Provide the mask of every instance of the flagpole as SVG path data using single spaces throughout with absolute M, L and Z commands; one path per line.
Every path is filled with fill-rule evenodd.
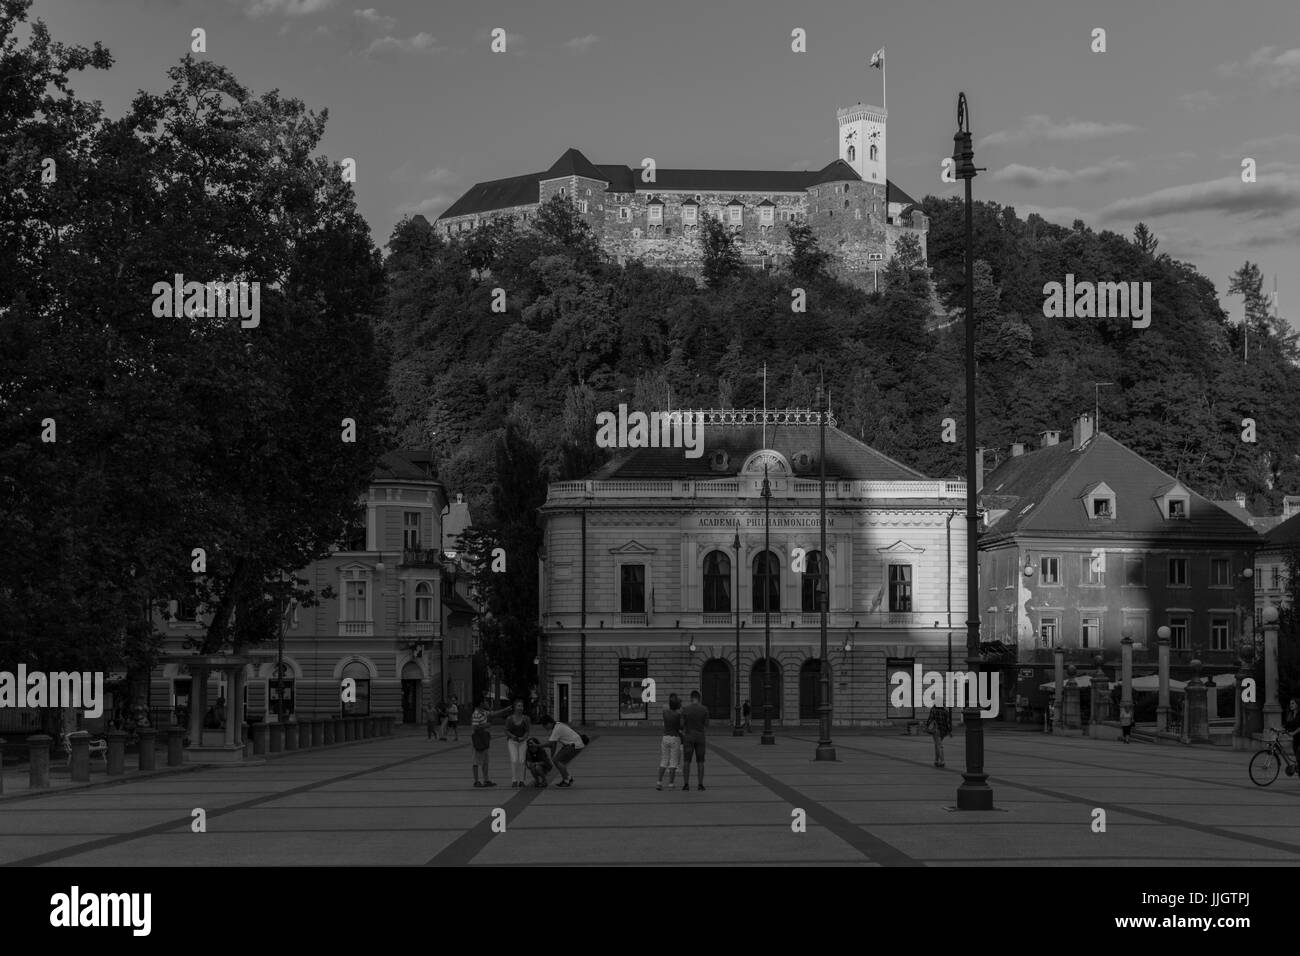
M 765 433 L 766 425 L 766 391 L 767 377 L 766 362 L 763 366 L 763 421 L 762 425 L 763 429 L 762 436 L 763 434 L 762 444 L 765 449 L 767 446 Z

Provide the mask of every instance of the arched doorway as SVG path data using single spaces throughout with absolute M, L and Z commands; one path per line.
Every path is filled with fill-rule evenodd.
M 750 699 L 754 722 L 761 721 L 764 717 L 764 703 L 765 659 L 760 658 L 752 665 L 750 679 Z M 776 721 L 781 717 L 782 685 L 780 662 L 772 658 L 770 662 L 771 698 L 771 718 Z
M 799 716 L 801 720 L 817 720 L 821 716 L 818 712 L 820 687 L 821 663 L 820 658 L 807 658 L 801 666 L 799 677 Z M 833 703 L 833 689 L 830 696 Z M 829 671 L 828 663 L 828 677 L 832 676 Z M 833 680 L 829 686 L 833 688 Z
M 727 721 L 731 719 L 732 701 L 732 682 L 730 665 L 726 660 L 714 658 L 704 662 L 701 677 L 701 691 L 704 705 L 708 708 L 710 719 L 715 720 Z
M 423 673 L 419 664 L 414 661 L 409 661 L 403 665 L 401 674 L 402 708 L 402 719 L 404 724 L 413 724 L 419 722 L 421 709 L 421 693 L 423 681 Z

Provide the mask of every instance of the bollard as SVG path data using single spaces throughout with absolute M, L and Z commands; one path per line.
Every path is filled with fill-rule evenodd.
M 69 764 L 72 782 L 90 782 L 90 763 L 89 750 L 90 738 L 84 734 L 75 734 L 68 737 L 71 748 L 71 753 Z
M 167 745 L 168 749 L 167 766 L 171 767 L 183 765 L 184 760 L 184 741 L 185 731 L 184 727 L 173 726 L 167 730 Z
M 31 789 L 41 789 L 50 787 L 50 753 L 49 748 L 53 740 L 49 735 L 37 734 L 27 738 L 29 750 L 29 785 Z
M 108 776 L 119 776 L 125 773 L 125 747 L 126 733 L 115 729 L 108 732 L 107 770 Z
M 157 733 L 155 729 L 150 727 L 138 730 L 139 744 L 138 767 L 140 771 L 152 771 L 156 769 L 156 759 L 155 744 Z
M 312 747 L 317 748 L 323 746 L 325 742 L 324 735 L 327 722 L 325 718 L 313 719 L 312 726 Z
M 298 750 L 298 742 L 299 728 L 296 721 L 289 721 L 284 724 L 283 745 L 285 752 Z
M 270 726 L 264 721 L 253 726 L 253 741 L 254 747 L 253 751 L 254 755 L 262 755 L 267 754 Z
M 284 735 L 285 725 L 278 720 L 270 725 L 270 733 L 269 740 L 271 753 L 281 753 L 284 749 Z

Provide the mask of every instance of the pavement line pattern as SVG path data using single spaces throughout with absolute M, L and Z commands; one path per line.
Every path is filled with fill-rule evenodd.
M 806 810 L 809 818 L 816 821 L 872 862 L 884 866 L 925 866 L 922 861 L 917 860 L 831 810 L 822 804 L 802 794 L 715 743 L 711 748 L 724 759 L 785 801 L 793 808 L 797 806 Z
M 1089 799 L 1078 795 L 990 775 L 989 783 L 1006 786 L 1048 797 L 1091 807 L 1104 807 L 1108 812 L 1115 811 L 1173 827 L 1187 829 L 1232 841 L 1239 841 L 1300 856 L 1300 846 L 1182 819 L 1104 800 Z M 864 748 L 840 744 L 835 746 L 886 759 L 907 760 Z M 920 761 L 909 761 L 920 765 Z
M 446 847 L 427 862 L 425 866 L 467 866 L 494 838 L 491 814 Z M 526 787 L 513 793 L 510 798 L 503 802 L 503 809 L 507 805 L 511 808 L 507 815 L 522 813 L 542 792 L 542 788 Z M 597 734 L 588 737 L 588 742 L 575 757 L 575 761 L 592 744 L 600 738 Z
M 86 852 L 127 843 L 142 838 L 166 833 L 180 827 L 189 828 L 192 819 L 188 814 L 183 817 L 131 832 L 105 837 L 59 850 L 11 861 L 0 865 L 9 867 L 38 866 L 76 856 Z M 211 819 L 356 778 L 387 770 L 430 757 L 433 753 L 422 753 L 414 756 L 303 785 L 287 790 L 265 795 L 208 812 L 206 818 Z M 453 747 L 436 753 L 450 753 Z

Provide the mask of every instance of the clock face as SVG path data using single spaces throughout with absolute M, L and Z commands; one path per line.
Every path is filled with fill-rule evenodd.
M 848 132 L 845 137 L 845 141 L 847 142 L 853 139 L 857 136 L 857 130 L 853 129 Z
M 877 129 L 878 130 L 872 130 L 869 136 L 873 140 L 878 138 L 881 132 Z

